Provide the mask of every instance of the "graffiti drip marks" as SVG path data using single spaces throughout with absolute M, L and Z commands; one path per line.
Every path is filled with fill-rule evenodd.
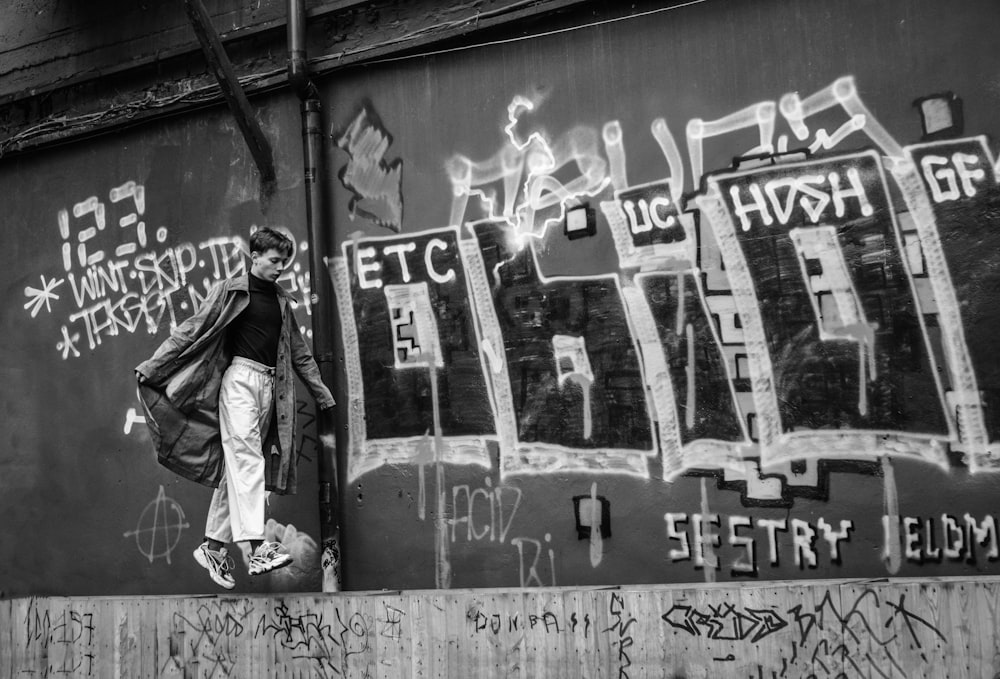
M 889 203 L 888 190 L 876 153 L 868 153 L 733 173 L 714 174 L 707 177 L 707 190 L 697 201 L 711 225 L 722 254 L 742 328 L 762 462 L 777 462 L 797 457 L 802 446 L 794 439 L 803 437 L 822 445 L 826 456 L 849 441 L 858 450 L 870 449 L 874 442 L 866 432 L 891 432 L 896 454 L 908 454 L 943 466 L 941 439 L 948 431 L 944 400 L 931 347 L 921 350 L 910 343 L 921 335 L 920 310 L 910 288 L 897 235 L 901 230 Z M 940 409 L 909 412 L 893 395 L 902 391 L 904 382 L 939 394 Z M 837 384 L 809 377 L 827 371 L 818 365 L 835 366 L 843 379 Z M 828 437 L 818 431 L 830 427 L 839 431 Z
M 792 93 L 710 120 L 695 118 L 686 125 L 687 159 L 663 117 L 647 129 L 662 153 L 668 176 L 629 185 L 628 129 L 617 120 L 552 135 L 541 126 L 541 100 L 517 95 L 508 106 L 500 150 L 481 162 L 456 153 L 444 167 L 452 183 L 451 227 L 384 239 L 356 237 L 330 265 L 346 328 L 352 408 L 350 476 L 408 459 L 401 446 L 427 435 L 431 428 L 426 364 L 433 359 L 442 399 L 441 444 L 452 461 L 491 465 L 485 447 L 498 445 L 501 480 L 510 475 L 580 472 L 674 479 L 693 470 L 720 470 L 724 487 L 739 486 L 745 503 L 776 503 L 821 490 L 824 464 L 855 464 L 862 474 L 881 456 L 905 457 L 946 469 L 959 460 L 974 471 L 1000 470 L 1000 369 L 993 357 L 993 333 L 969 327 L 996 327 L 1000 313 L 977 300 L 983 282 L 996 276 L 975 252 L 999 239 L 1000 187 L 996 163 L 984 139 L 939 139 L 904 147 L 893 138 L 862 102 L 853 78 L 848 75 L 805 97 Z M 618 267 L 551 275 L 552 249 L 570 258 L 586 240 L 557 241 L 565 210 L 593 197 L 602 205 L 595 237 L 606 227 L 618 255 Z M 705 168 L 706 148 L 747 136 L 755 131 L 754 147 L 735 149 L 732 168 Z M 866 140 L 876 150 L 837 152 L 839 145 Z M 461 399 L 463 424 L 448 412 Z M 954 128 L 942 119 L 931 126 L 936 131 Z M 45 308 L 39 292 L 32 308 Z
M 430 450 L 440 461 L 489 467 L 488 442 L 496 438 L 488 385 L 480 352 L 475 310 L 469 297 L 455 228 L 425 232 L 422 236 L 357 239 L 343 244 L 344 257 L 331 259 L 331 273 L 343 323 L 350 401 L 348 416 L 353 451 L 347 468 L 351 478 L 383 464 L 422 463 L 436 459 L 421 457 L 421 451 Z M 370 319 L 363 327 L 357 327 L 357 317 Z M 433 448 L 427 448 L 425 436 L 435 439 Z

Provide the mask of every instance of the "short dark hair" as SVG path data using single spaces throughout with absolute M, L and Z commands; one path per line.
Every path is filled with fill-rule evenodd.
M 263 253 L 271 249 L 277 250 L 287 257 L 291 256 L 294 250 L 294 245 L 290 238 L 278 231 L 268 227 L 261 227 L 250 236 L 250 252 Z

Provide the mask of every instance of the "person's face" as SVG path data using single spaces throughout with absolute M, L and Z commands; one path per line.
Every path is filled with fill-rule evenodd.
M 273 282 L 277 280 L 286 266 L 289 258 L 276 249 L 269 249 L 263 253 L 251 252 L 251 273 L 261 279 Z

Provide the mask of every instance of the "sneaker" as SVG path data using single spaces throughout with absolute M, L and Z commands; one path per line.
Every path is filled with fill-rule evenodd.
M 248 571 L 250 575 L 259 575 L 288 565 L 293 562 L 292 556 L 286 552 L 279 551 L 282 547 L 281 543 L 273 542 L 263 542 L 253 553 L 249 560 Z
M 206 541 L 194 551 L 193 555 L 198 564 L 208 570 L 211 577 L 215 583 L 226 589 L 231 589 L 235 587 L 235 581 L 231 573 L 235 564 L 229 556 L 226 548 L 222 547 L 219 551 L 212 551 Z

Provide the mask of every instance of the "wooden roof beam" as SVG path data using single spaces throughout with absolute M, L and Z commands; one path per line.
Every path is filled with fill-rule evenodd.
M 243 135 L 245 141 L 253 157 L 260 175 L 261 183 L 261 205 L 266 206 L 268 199 L 273 193 L 276 183 L 276 176 L 272 149 L 257 120 L 220 39 L 201 0 L 184 0 L 184 5 L 193 29 L 198 39 L 207 62 L 217 80 L 224 98 Z

